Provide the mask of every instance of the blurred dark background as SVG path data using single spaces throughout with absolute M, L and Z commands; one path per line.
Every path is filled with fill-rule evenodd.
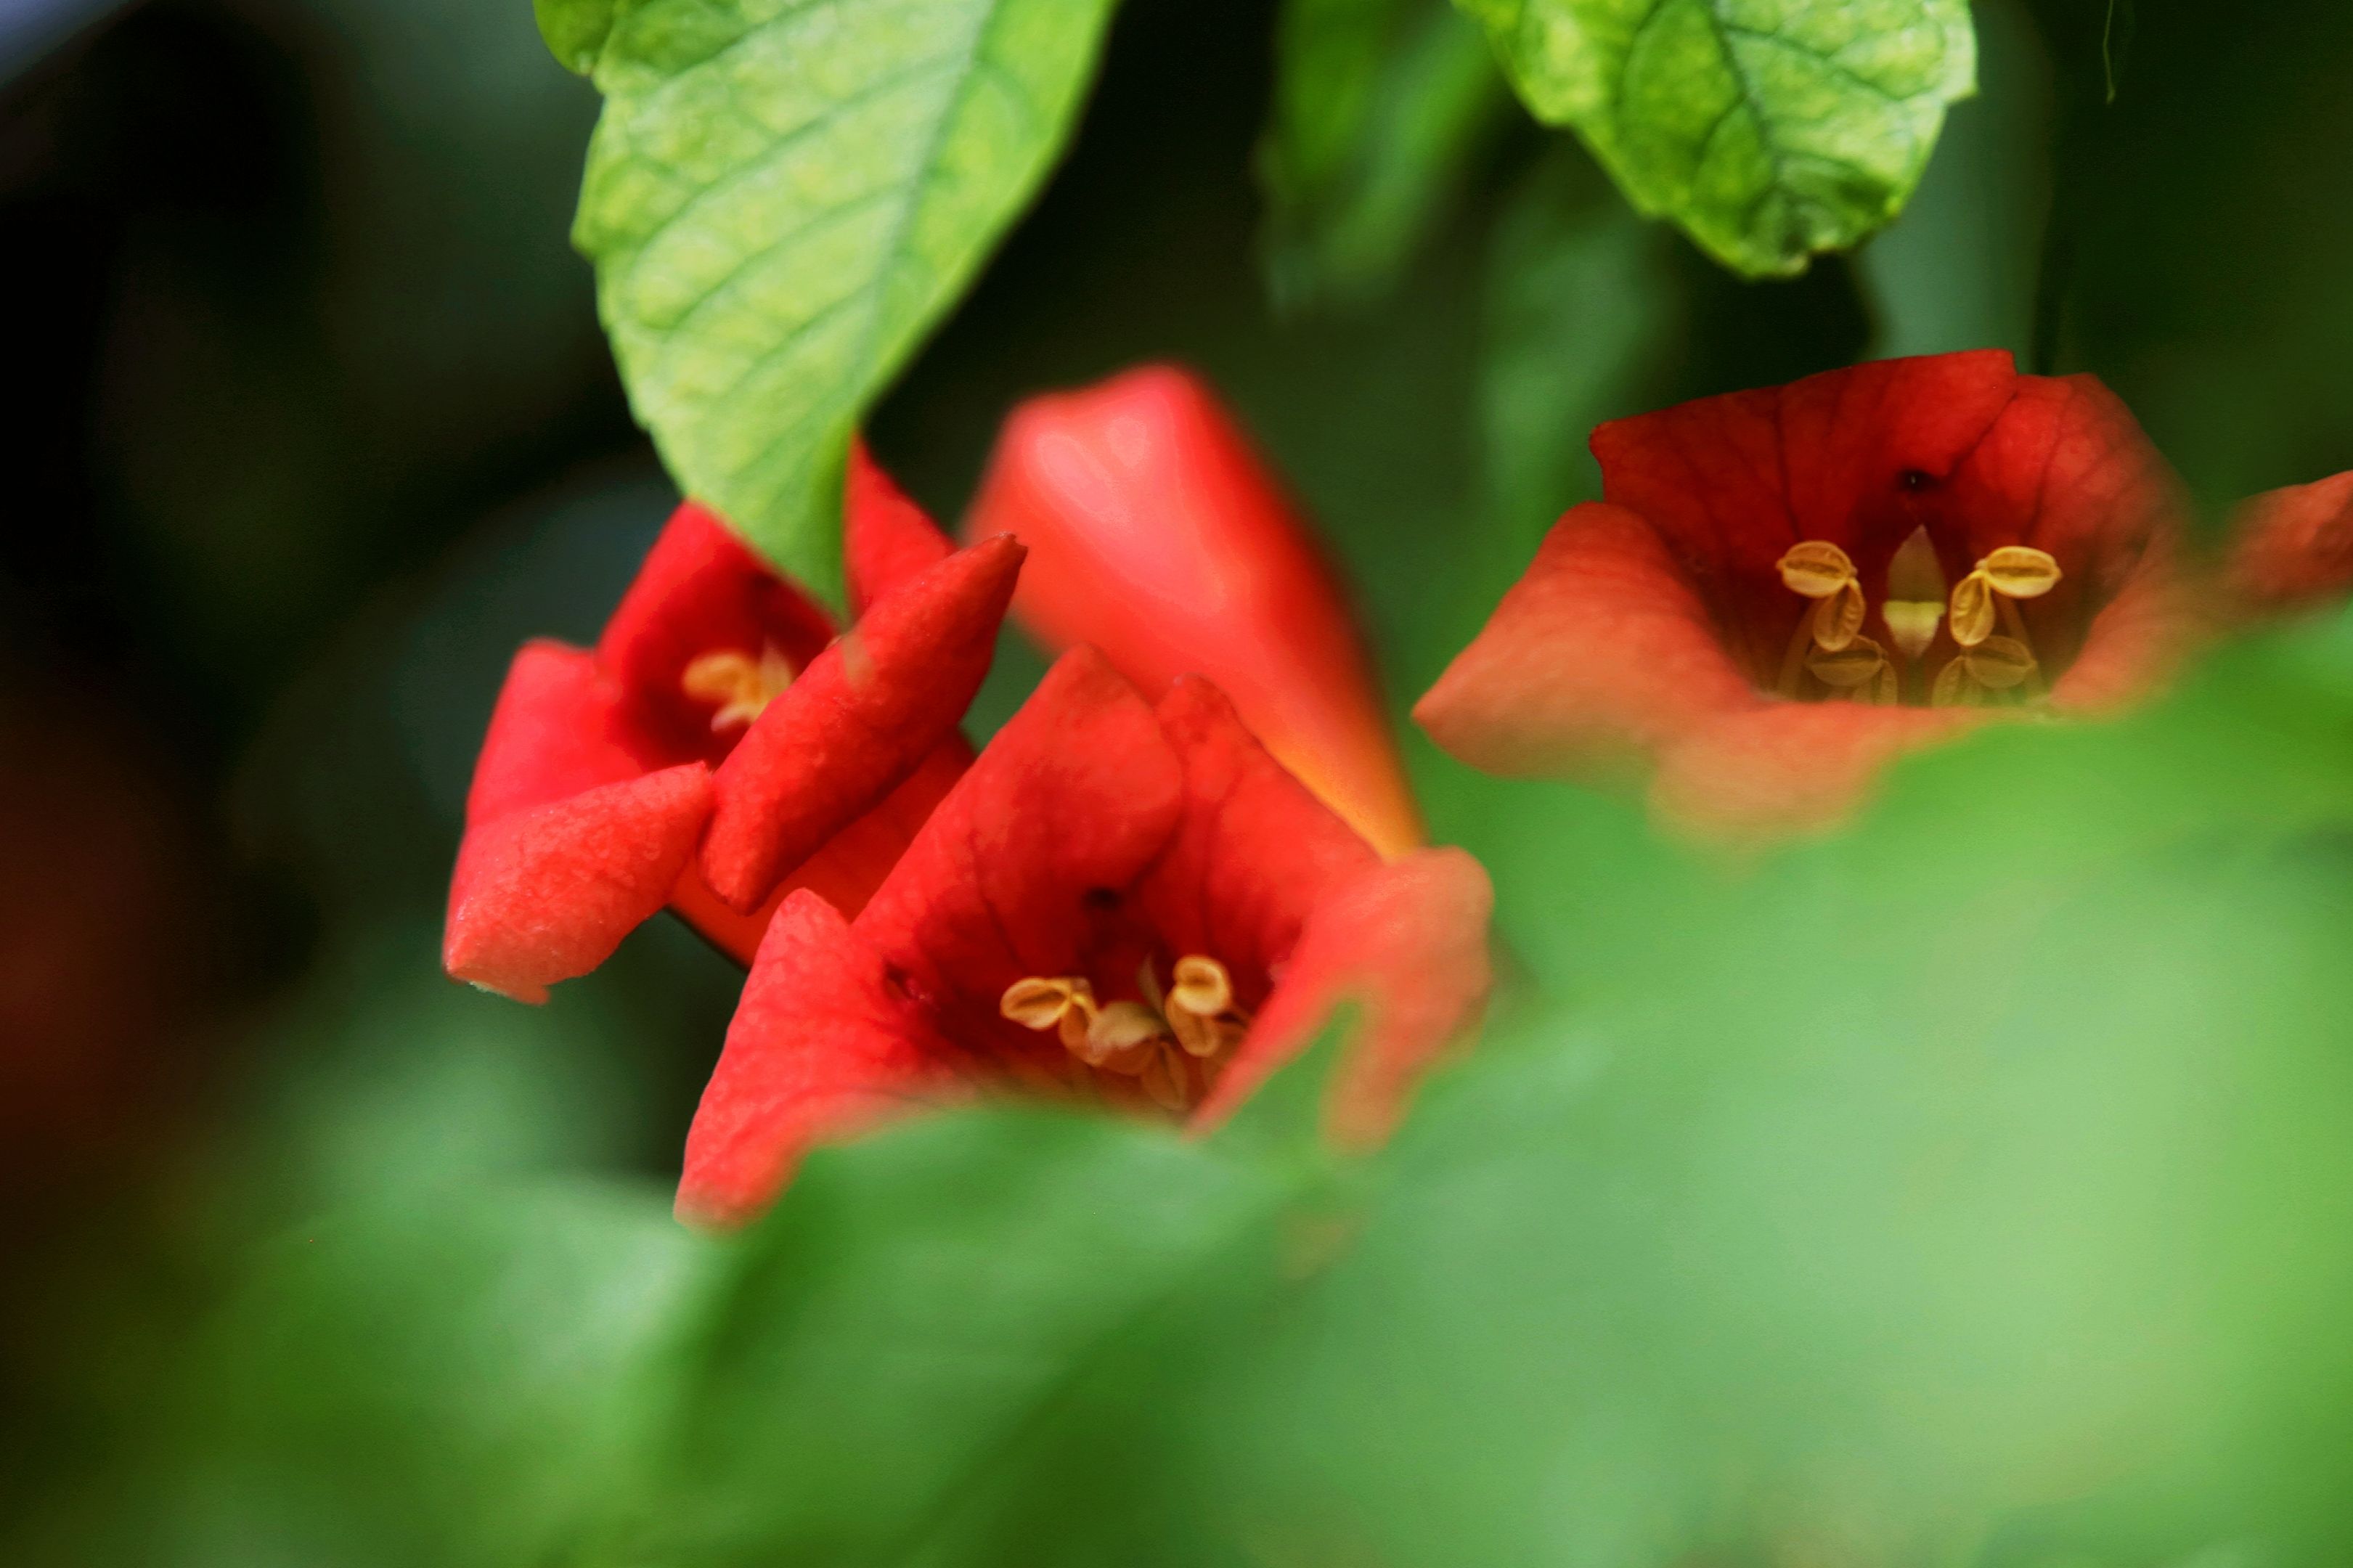
M 223 1209 L 293 1213 L 417 1169 L 448 1174 L 569 1162 L 666 1176 L 733 996 L 732 972 L 665 921 L 541 1013 L 454 990 L 438 973 L 438 912 L 471 756 L 508 653 L 527 634 L 590 637 L 673 499 L 624 404 L 566 229 L 596 94 L 549 59 L 522 0 L 0 0 L 0 247 L 14 310 L 0 567 L 0 1239 L 13 1258 L 0 1328 L 0 1510 L 108 1433 L 102 1388 L 134 1384 L 202 1283 L 200 1239 Z M 944 520 L 955 516 L 1013 400 L 1161 355 L 1198 363 L 1240 407 L 1348 563 L 1399 710 L 1463 640 L 1556 512 L 1591 488 L 1583 435 L 1596 419 L 1884 353 L 2006 344 L 2040 368 L 2095 370 L 2126 395 L 2209 506 L 2353 465 L 2353 302 L 2338 275 L 2353 242 L 2353 11 L 2327 0 L 2232 7 L 1993 0 L 1980 5 L 1983 96 L 1957 110 L 1915 207 L 1868 250 L 1787 284 L 1743 285 L 1630 212 L 1572 143 L 1531 127 L 1500 93 L 1369 283 L 1271 291 L 1255 158 L 1273 82 L 1274 8 L 1257 0 L 1130 0 L 1073 155 L 874 421 L 879 453 Z M 1416 742 L 1411 758 L 1442 837 L 1470 784 Z M 105 1377 L 59 1359 L 60 1322 L 115 1322 Z M 1037 663 L 1010 647 L 975 723 L 1006 712 Z

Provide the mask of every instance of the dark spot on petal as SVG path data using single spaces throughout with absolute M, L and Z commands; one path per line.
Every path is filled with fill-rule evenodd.
M 910 994 L 909 975 L 902 967 L 894 963 L 884 965 L 884 981 L 892 991 L 903 997 Z
M 1897 477 L 1898 487 L 1907 492 L 1917 492 L 1932 488 L 1936 482 L 1935 478 L 1922 469 L 1906 468 L 1900 471 Z
M 1115 889 L 1105 888 L 1095 888 L 1087 890 L 1082 896 L 1082 904 L 1089 910 L 1098 912 L 1107 912 L 1117 910 L 1122 902 L 1122 895 Z

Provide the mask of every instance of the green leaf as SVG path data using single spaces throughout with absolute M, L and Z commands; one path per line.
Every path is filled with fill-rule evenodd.
M 1270 206 L 1263 245 L 1271 286 L 1280 305 L 1356 304 L 1384 294 L 1440 222 L 1471 163 L 1498 121 L 1504 87 L 1479 29 L 1440 0 L 1287 0 L 1279 24 L 1277 98 L 1257 164 Z
M 558 61 L 567 69 L 583 76 L 591 74 L 622 0 L 533 0 L 540 32 Z
M 1183 1494 L 1136 1480 L 1182 1481 L 1138 1454 L 1134 1395 L 1166 1401 L 1170 1372 L 1203 1359 L 1202 1331 L 1224 1317 L 1216 1305 L 1262 1277 L 1282 1235 L 1284 1182 L 1167 1129 L 1030 1108 L 932 1118 L 811 1159 L 773 1214 L 744 1241 L 736 1279 L 712 1323 L 661 1487 L 652 1493 L 635 1561 L 693 1563 L 1045 1561 L 1097 1495 L 1138 1531 L 1150 1520 L 1174 1530 Z
M 438 1195 L 324 1219 L 262 1250 L 221 1316 L 191 1353 L 185 1409 L 164 1426 L 185 1446 L 168 1468 L 153 1531 L 178 1547 L 165 1561 L 423 1563 L 505 1568 L 565 1560 L 600 1531 L 670 1413 L 675 1363 L 720 1254 L 670 1217 L 666 1191 L 583 1182 Z
M 1675 219 L 1717 260 L 1750 277 L 1796 275 L 1815 253 L 1852 246 L 1896 215 L 1921 176 L 1949 104 L 1973 91 L 1976 45 L 1965 0 L 1456 0 L 1487 26 L 1512 80 L 1538 120 L 1576 128 L 1640 211 Z
M 1113 0 L 635 0 L 617 16 L 594 72 L 607 102 L 591 146 L 575 240 L 596 264 L 600 309 L 634 406 L 683 489 L 714 505 L 782 567 L 839 604 L 840 478 L 849 441 L 866 409 L 974 275 L 988 248 L 1035 190 L 1070 131 Z

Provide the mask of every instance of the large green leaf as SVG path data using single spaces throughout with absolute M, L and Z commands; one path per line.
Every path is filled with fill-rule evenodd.
M 715 506 L 786 569 L 839 602 L 839 486 L 848 442 L 867 407 L 967 282 L 992 244 L 1035 189 L 1064 141 L 1092 69 L 1112 0 L 636 0 L 620 7 L 597 52 L 592 76 L 608 100 L 590 150 L 575 240 L 597 264 L 600 306 L 633 405 L 682 488 Z
M 1487 25 L 1511 79 L 1539 120 L 1577 129 L 1641 211 L 1673 218 L 1718 260 L 1749 276 L 1795 275 L 1815 253 L 1852 246 L 1895 216 L 1921 176 L 1949 103 L 1973 91 L 1976 49 L 1966 0 L 1456 0 Z

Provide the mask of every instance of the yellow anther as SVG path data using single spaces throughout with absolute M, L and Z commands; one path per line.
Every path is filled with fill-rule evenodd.
M 1807 659 L 1807 668 L 1826 685 L 1837 690 L 1852 690 L 1872 685 L 1889 666 L 1879 643 L 1868 637 L 1859 637 L 1844 648 L 1834 651 L 1818 650 Z
M 1807 659 L 1807 669 L 1834 691 L 1850 694 L 1852 700 L 1892 703 L 1899 700 L 1901 674 L 1886 658 L 1878 642 L 1868 637 L 1859 637 L 1846 648 L 1835 651 L 1817 651 Z
M 772 645 L 765 647 L 757 660 L 739 650 L 719 650 L 702 654 L 685 665 L 681 679 L 681 688 L 689 698 L 719 705 L 710 722 L 714 732 L 755 721 L 771 701 L 790 685 L 795 673 L 789 659 Z
M 1178 959 L 1173 970 L 1173 984 L 1167 996 L 1171 1007 L 1210 1018 L 1229 1009 L 1233 1004 L 1233 990 L 1229 975 L 1224 966 L 1215 960 L 1196 954 Z
M 2061 581 L 2062 573 L 2055 560 L 2045 552 L 2027 547 L 2009 546 L 1995 550 L 1978 562 L 1976 568 L 1955 587 L 1950 600 L 1951 626 L 1954 640 L 1964 647 L 1974 647 L 1993 635 L 1998 619 L 1997 596 L 2012 600 L 2038 597 L 2050 592 Z
M 1969 700 L 1983 692 L 2010 690 L 2022 685 L 2036 672 L 2037 663 L 2030 649 L 2021 641 L 2007 637 L 1990 636 L 1976 646 L 1965 647 L 1939 671 L 1931 697 L 1933 705 L 1950 706 Z
M 1846 647 L 1860 631 L 1866 613 L 1863 594 L 1851 558 L 1838 545 L 1823 541 L 1805 541 L 1790 548 L 1777 563 L 1786 587 L 1818 603 L 1808 622 L 1815 646 L 1832 653 Z
M 1057 1029 L 1063 1047 L 1084 1057 L 1091 1029 L 1099 1011 L 1090 981 L 1082 977 L 1026 977 L 1008 987 L 1000 999 L 1000 1016 L 1034 1031 Z
M 1136 976 L 1144 999 L 1098 1003 L 1090 980 L 1076 976 L 1023 978 L 1008 987 L 1000 999 L 1001 1016 L 1039 1033 L 1054 1029 L 1064 1047 L 1087 1067 L 1134 1079 L 1155 1102 L 1176 1111 L 1189 1108 L 1246 1032 L 1249 1019 L 1235 1006 L 1231 975 L 1220 963 L 1200 955 L 1188 955 L 1176 962 L 1172 987 L 1164 994 L 1147 959 Z

